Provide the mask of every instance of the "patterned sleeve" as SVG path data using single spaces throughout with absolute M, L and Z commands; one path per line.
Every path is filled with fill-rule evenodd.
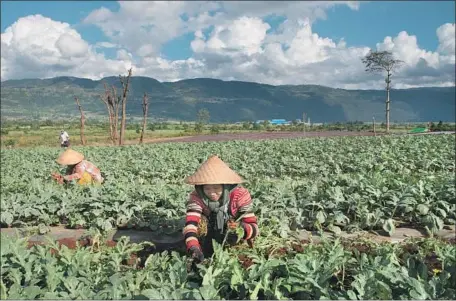
M 257 218 L 253 212 L 253 204 L 250 193 L 247 189 L 243 187 L 239 187 L 232 192 L 232 199 L 235 204 L 237 208 L 237 217 L 244 215 L 242 219 L 241 218 L 241 223 L 245 231 L 245 235 L 244 235 L 243 239 L 248 240 L 255 238 L 259 235 L 259 229 L 257 223 Z
M 81 162 L 75 166 L 74 172 L 73 174 L 64 176 L 63 178 L 68 181 L 79 179 L 81 178 L 85 170 L 85 165 Z
M 201 250 L 201 247 L 197 237 L 198 225 L 201 219 L 202 207 L 199 203 L 199 197 L 195 191 L 190 194 L 190 195 L 186 205 L 186 221 L 185 226 L 183 230 L 183 233 L 185 240 L 187 251 L 192 247 L 195 246 Z

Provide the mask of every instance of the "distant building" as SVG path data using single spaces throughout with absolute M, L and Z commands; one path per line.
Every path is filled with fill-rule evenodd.
M 258 120 L 254 122 L 257 124 L 261 124 L 265 122 L 269 122 L 269 124 L 274 125 L 289 125 L 293 122 L 283 119 L 273 119 L 269 120 Z
M 272 119 L 271 121 L 270 119 L 270 123 L 273 125 L 283 125 L 288 124 L 291 122 L 284 120 L 286 119 Z

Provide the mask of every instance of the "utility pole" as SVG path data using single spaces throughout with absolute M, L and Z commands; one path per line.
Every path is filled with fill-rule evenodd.
M 376 136 L 375 120 L 375 117 L 373 117 L 373 128 L 374 136 Z
M 302 117 L 303 129 L 304 134 L 305 132 L 305 119 L 306 115 L 305 112 L 303 112 Z

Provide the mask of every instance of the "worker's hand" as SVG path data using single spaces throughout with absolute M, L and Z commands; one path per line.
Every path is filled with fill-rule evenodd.
M 244 237 L 245 233 L 244 231 L 245 231 L 243 227 L 242 226 L 241 228 L 239 223 L 232 222 L 228 224 L 227 243 L 230 245 L 234 245 L 240 242 L 240 240 Z
M 51 174 L 52 178 L 58 182 L 59 184 L 63 184 L 64 183 L 64 179 L 62 175 L 59 174 L 54 172 L 54 173 Z
M 59 185 L 60 184 L 64 184 L 64 180 L 63 176 L 61 176 L 57 179 L 56 179 Z
M 228 229 L 233 230 L 237 229 L 239 227 L 239 223 L 232 220 L 229 220 L 227 223 Z
M 232 246 L 237 244 L 238 243 L 239 237 L 237 233 L 235 232 L 231 232 L 229 233 L 228 233 L 226 242 L 227 242 L 228 245 Z
M 204 259 L 204 255 L 200 249 L 199 247 L 194 246 L 189 249 L 189 253 L 190 252 L 192 258 L 199 263 L 201 263 Z

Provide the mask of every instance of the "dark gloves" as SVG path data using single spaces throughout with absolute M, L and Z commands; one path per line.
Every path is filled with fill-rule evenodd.
M 237 233 L 233 232 L 229 232 L 231 233 L 228 233 L 227 238 L 226 240 L 227 244 L 232 246 L 237 244 L 238 238 L 238 237 Z
M 192 258 L 196 261 L 200 263 L 201 262 L 204 260 L 204 255 L 200 249 L 200 248 L 194 246 L 189 249 L 189 252 Z
M 230 220 L 230 221 L 227 222 L 228 230 L 228 235 L 226 240 L 227 244 L 231 245 L 232 246 L 237 244 L 240 240 L 244 239 L 245 235 L 245 231 L 244 224 Z

